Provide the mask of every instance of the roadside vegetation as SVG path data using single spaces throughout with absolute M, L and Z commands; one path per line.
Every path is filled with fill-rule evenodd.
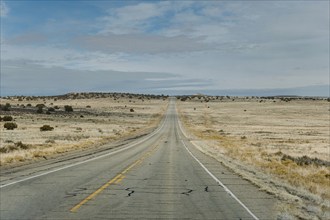
M 179 97 L 178 106 L 180 117 L 187 132 L 196 138 L 195 145 L 199 146 L 202 151 L 216 158 L 265 190 L 292 204 L 285 207 L 291 207 L 289 211 L 293 216 L 304 219 L 315 218 L 327 219 L 330 215 L 330 158 L 329 145 L 330 141 L 329 118 L 330 111 L 329 99 L 294 97 L 226 97 L 189 96 L 185 97 Z
M 158 125 L 164 113 L 168 103 L 167 96 L 160 96 L 137 94 L 111 93 L 71 93 L 62 96 L 34 97 L 28 96 L 2 97 L 0 111 L 0 166 L 15 166 L 24 162 L 28 163 L 37 160 L 50 158 L 69 151 L 96 148 L 100 147 L 106 143 L 139 135 L 151 130 Z

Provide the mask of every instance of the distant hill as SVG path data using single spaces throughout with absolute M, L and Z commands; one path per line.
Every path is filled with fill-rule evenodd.
M 240 89 L 224 90 L 218 89 L 220 90 L 191 90 L 181 91 L 183 90 L 170 91 L 170 95 L 188 95 L 201 94 L 210 95 L 227 96 L 225 95 L 234 96 L 276 96 L 289 97 L 302 96 L 325 97 L 330 97 L 330 85 L 319 85 L 315 86 L 310 86 L 302 87 L 288 88 L 266 89 Z

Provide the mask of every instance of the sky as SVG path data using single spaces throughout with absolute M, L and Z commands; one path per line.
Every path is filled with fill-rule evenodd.
M 279 95 L 315 95 L 330 96 L 329 91 L 330 78 L 329 73 L 329 1 L 182 1 L 116 1 L 112 0 L 94 1 L 69 0 L 65 1 L 1 0 L 0 10 L 1 26 L 1 96 L 14 95 L 55 95 L 70 92 L 124 92 L 166 94 L 206 93 L 222 95 L 235 91 L 241 95 L 252 93 Z

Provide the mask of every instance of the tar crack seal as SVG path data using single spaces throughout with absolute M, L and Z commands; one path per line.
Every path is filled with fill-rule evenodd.
M 192 189 L 188 189 L 188 190 L 189 191 L 180 193 L 188 196 L 189 196 L 189 195 L 193 190 Z
M 78 188 L 76 189 L 72 192 L 67 192 L 65 198 L 77 196 L 77 195 L 79 192 L 87 190 L 87 188 Z
M 128 193 L 128 197 L 129 197 L 136 191 L 129 189 L 131 188 L 127 188 L 124 190 L 129 191 L 131 192 Z

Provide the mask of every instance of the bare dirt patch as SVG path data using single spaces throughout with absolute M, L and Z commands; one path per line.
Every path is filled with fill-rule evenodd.
M 213 97 L 190 97 L 178 100 L 178 108 L 184 127 L 200 150 L 213 156 L 265 190 L 275 194 L 286 202 L 280 209 L 282 213 L 287 212 L 296 217 L 303 218 L 328 219 L 330 215 L 330 107 L 328 100 L 318 99 L 282 99 L 276 98 L 270 99 L 221 97 L 221 99 Z
M 1 119 L 0 126 L 0 166 L 41 159 L 45 159 L 56 154 L 95 147 L 113 141 L 138 135 L 152 129 L 158 125 L 166 109 L 168 102 L 167 97 L 160 96 L 124 94 L 84 93 L 73 93 L 62 96 L 46 97 L 8 97 L 0 99 L 1 103 L 0 114 Z M 4 116 L 11 116 L 17 127 L 12 130 L 4 129 L 4 124 L 9 122 L 3 121 Z

